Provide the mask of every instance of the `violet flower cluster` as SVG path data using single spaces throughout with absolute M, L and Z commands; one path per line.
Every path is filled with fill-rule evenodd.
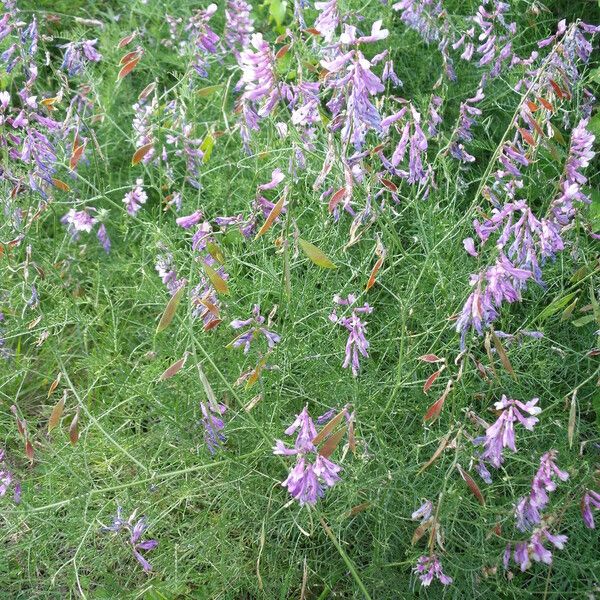
M 595 523 L 592 508 L 596 509 L 600 509 L 600 493 L 592 490 L 587 490 L 584 494 L 581 501 L 581 511 L 583 520 L 586 527 L 590 529 L 595 529 Z
M 179 279 L 177 275 L 176 268 L 172 254 L 165 248 L 160 247 L 161 252 L 156 259 L 155 268 L 163 283 L 171 295 L 174 295 L 182 285 L 185 285 L 186 281 L 185 279 Z
M 506 546 L 503 559 L 504 568 L 508 569 L 512 552 L 513 559 L 519 566 L 523 573 L 531 566 L 531 559 L 537 562 L 541 562 L 548 564 L 552 564 L 552 551 L 547 548 L 543 543 L 548 542 L 558 549 L 563 549 L 564 545 L 568 539 L 566 535 L 557 535 L 551 534 L 547 527 L 542 527 L 533 532 L 529 541 L 519 542 L 514 545 L 514 552 L 510 543 Z
M 440 559 L 437 555 L 432 554 L 430 555 L 423 555 L 418 558 L 416 567 L 414 568 L 414 572 L 418 574 L 422 585 L 427 588 L 433 581 L 435 577 L 444 585 L 449 585 L 453 583 L 453 578 L 445 574 L 443 571 Z
M 137 213 L 146 202 L 148 197 L 143 188 L 143 178 L 136 178 L 136 184 L 133 189 L 126 193 L 122 200 L 129 215 L 135 216 Z
M 388 130 L 392 124 L 401 131 L 401 135 L 395 149 L 389 160 L 380 151 L 379 155 L 387 172 L 405 179 L 410 184 L 426 185 L 432 177 L 432 171 L 431 166 L 424 167 L 427 160 L 426 153 L 428 146 L 428 140 L 421 126 L 421 115 L 412 105 L 405 107 L 398 112 L 383 119 L 382 124 L 384 130 Z M 434 136 L 436 132 L 435 127 L 430 120 L 427 128 Z M 408 160 L 408 170 L 399 168 L 404 161 L 406 156 Z M 434 123 L 439 123 L 439 116 L 434 112 Z
M 204 430 L 204 440 L 209 452 L 213 455 L 221 448 L 226 441 L 226 438 L 223 432 L 225 425 L 222 417 L 228 408 L 224 404 L 209 402 L 200 402 L 200 406 L 202 415 L 201 423 Z
M 203 320 L 205 331 L 214 328 L 221 322 L 219 310 L 220 302 L 216 291 L 208 276 L 204 274 L 201 267 L 198 284 L 191 291 L 192 313 L 193 317 Z M 212 232 L 212 227 L 207 220 L 197 223 L 195 232 L 192 237 L 192 249 L 196 254 L 196 260 L 212 269 L 224 281 L 230 278 L 222 264 L 211 254 L 210 248 L 217 245 Z
M 506 546 L 503 560 L 504 568 L 508 569 L 511 556 L 523 572 L 531 566 L 531 560 L 548 564 L 552 563 L 552 551 L 543 544 L 548 542 L 558 549 L 562 549 L 567 541 L 567 536 L 552 534 L 544 520 L 542 512 L 549 503 L 549 493 L 555 490 L 557 486 L 557 480 L 566 481 L 569 477 L 568 472 L 560 470 L 555 461 L 557 453 L 554 449 L 541 456 L 540 466 L 532 481 L 530 494 L 520 499 L 515 508 L 516 526 L 518 530 L 523 532 L 532 530 L 531 536 L 529 540 L 518 542 L 514 546 L 510 543 Z
M 79 74 L 84 68 L 86 62 L 99 62 L 102 58 L 102 56 L 95 47 L 97 43 L 96 39 L 72 42 L 58 46 L 65 50 L 63 62 L 61 68 L 65 69 L 71 77 Z
M 541 522 L 541 512 L 547 505 L 549 501 L 549 493 L 555 490 L 557 486 L 557 479 L 560 481 L 566 481 L 569 477 L 568 473 L 559 469 L 555 462 L 557 451 L 551 450 L 541 457 L 540 462 L 540 466 L 532 481 L 530 494 L 519 499 L 515 508 L 515 515 L 517 523 L 517 528 L 521 531 L 525 531 Z
M 11 88 L 15 92 L 0 91 L 0 145 L 8 160 L 3 160 L 0 169 L 0 179 L 11 187 L 13 196 L 27 188 L 40 194 L 45 200 L 53 184 L 53 177 L 61 150 L 66 150 L 62 123 L 50 117 L 50 111 L 34 91 L 38 76 L 37 52 L 38 48 L 38 29 L 35 17 L 29 22 L 24 21 L 14 2 L 7 2 L 5 6 L 5 11 L 0 20 L 0 40 L 6 40 L 10 44 L 6 50 L 0 54 L 0 65 L 11 78 Z M 5 220 L 18 230 L 23 216 L 15 204 L 10 203 L 10 194 L 5 194 L 2 203 Z
M 479 455 L 479 462 L 477 470 L 486 483 L 491 483 L 491 476 L 484 463 L 489 463 L 495 468 L 499 468 L 504 461 L 503 450 L 507 447 L 514 452 L 517 452 L 515 441 L 514 424 L 519 423 L 529 431 L 533 430 L 534 425 L 538 422 L 536 415 L 542 411 L 537 405 L 539 399 L 535 398 L 525 403 L 518 400 L 508 399 L 504 394 L 500 401 L 494 404 L 495 409 L 501 412 L 495 423 L 488 427 L 484 436 L 474 440 L 475 445 L 483 445 L 483 450 Z
M 251 36 L 254 32 L 254 27 L 253 20 L 251 16 L 252 6 L 244 0 L 227 0 L 225 11 L 225 28 L 224 41 L 226 46 L 238 57 L 241 51 L 245 50 L 250 42 Z
M 148 526 L 145 517 L 141 517 L 136 521 L 137 508 L 126 521 L 122 516 L 122 507 L 118 506 L 116 515 L 113 518 L 113 525 L 101 528 L 106 532 L 110 531 L 116 533 L 124 532 L 129 536 L 128 543 L 132 550 L 133 555 L 140 564 L 145 572 L 151 572 L 152 566 L 140 551 L 150 551 L 157 547 L 158 541 L 154 539 L 140 540 Z
M 278 187 L 284 180 L 286 175 L 278 168 L 272 171 L 270 182 L 258 185 L 255 198 L 252 204 L 250 213 L 247 217 L 242 214 L 229 217 L 216 217 L 215 222 L 221 227 L 225 228 L 233 226 L 237 226 L 241 234 L 247 239 L 253 237 L 257 232 L 259 221 L 268 217 L 276 203 L 266 198 L 262 193 L 267 190 L 272 190 Z M 275 222 L 280 222 L 282 215 L 286 215 L 287 209 L 287 203 L 284 202 L 283 206 Z
M 276 105 L 280 98 L 280 91 L 278 86 L 275 63 L 275 56 L 268 42 L 263 38 L 262 33 L 255 33 L 251 35 L 250 43 L 239 55 L 238 61 L 242 72 L 242 76 L 238 84 L 238 88 L 243 90 L 240 100 L 240 108 L 242 115 L 242 119 L 240 123 L 240 132 L 245 147 L 249 150 L 250 132 L 259 130 L 259 120 L 269 115 Z
M 344 142 L 350 141 L 359 152 L 362 148 L 368 131 L 381 132 L 381 115 L 370 99 L 385 89 L 378 76 L 371 71 L 371 63 L 358 48 L 361 44 L 370 43 L 385 39 L 389 34 L 389 30 L 381 28 L 381 20 L 372 24 L 371 35 L 359 36 L 354 26 L 346 25 L 339 39 L 340 43 L 333 57 L 321 60 L 321 64 L 328 72 L 327 86 L 332 92 L 332 96 L 327 105 L 333 116 L 330 127 L 333 132 L 341 127 L 341 137 Z
M 0 448 L 0 497 L 5 496 L 10 487 L 13 486 L 13 500 L 15 504 L 19 504 L 21 497 L 21 485 L 19 481 L 15 479 L 13 474 L 9 469 L 5 462 L 5 451 Z
M 360 357 L 368 357 L 369 342 L 366 338 L 366 325 L 362 320 L 361 315 L 370 314 L 373 308 L 366 303 L 361 307 L 356 307 L 352 308 L 350 316 L 338 316 L 335 309 L 329 316 L 330 321 L 346 328 L 349 333 L 345 351 L 345 358 L 342 367 L 345 368 L 351 367 L 354 376 L 358 375 L 360 368 Z M 337 305 L 351 307 L 356 301 L 356 296 L 350 293 L 346 298 L 337 295 L 332 299 Z
M 111 247 L 111 241 L 105 225 L 103 221 L 107 219 L 107 212 L 103 210 L 99 211 L 92 207 L 81 210 L 70 209 L 61 219 L 61 223 L 66 226 L 72 240 L 77 242 L 82 232 L 91 233 L 93 228 L 97 226 L 96 233 L 97 238 L 106 253 L 110 253 Z M 93 216 L 89 211 L 93 211 L 98 216 Z
M 247 319 L 236 319 L 230 322 L 231 327 L 237 330 L 239 329 L 246 328 L 243 332 L 238 335 L 229 345 L 235 348 L 243 347 L 245 354 L 249 351 L 252 342 L 259 337 L 262 336 L 266 339 L 269 350 L 272 350 L 281 338 L 276 332 L 268 330 L 264 325 L 266 320 L 260 313 L 260 304 L 255 304 L 252 311 L 252 316 Z
M 301 505 L 315 505 L 318 499 L 324 496 L 326 489 L 334 486 L 340 479 L 338 474 L 342 468 L 318 452 L 313 442 L 317 435 L 316 427 L 305 406 L 303 410 L 289 427 L 284 431 L 287 436 L 297 435 L 293 448 L 288 448 L 282 440 L 277 440 L 273 449 L 274 455 L 289 456 L 296 456 L 296 464 L 291 470 L 287 478 L 282 482 L 282 486 L 286 487 L 293 498 L 297 500 Z
M 496 319 L 503 304 L 521 301 L 523 291 L 530 279 L 543 286 L 541 266 L 548 260 L 552 260 L 566 246 L 561 235 L 575 217 L 578 205 L 590 202 L 580 187 L 588 180 L 581 171 L 588 166 L 595 154 L 593 150 L 594 135 L 587 130 L 588 120 L 583 118 L 573 131 L 564 175 L 560 182 L 561 192 L 551 205 L 548 217 L 537 218 L 524 200 L 510 201 L 503 206 L 494 208 L 492 217 L 481 223 L 475 219 L 474 227 L 483 245 L 494 232 L 499 234 L 496 244 L 500 254 L 494 265 L 470 277 L 474 290 L 468 298 L 457 321 L 456 328 L 461 335 L 461 344 L 463 348 L 468 330 L 473 329 L 480 334 Z M 507 160 L 527 161 L 518 146 L 512 146 L 505 156 Z M 464 245 L 471 254 L 478 254 L 469 237 Z

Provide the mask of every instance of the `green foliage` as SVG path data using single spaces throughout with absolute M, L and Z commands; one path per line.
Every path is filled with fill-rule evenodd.
M 505 331 L 540 329 L 546 336 L 506 347 L 517 381 L 496 362 L 497 376 L 485 381 L 471 368 L 448 397 L 439 420 L 423 425 L 423 414 L 444 390 L 446 379 L 440 376 L 427 396 L 422 386 L 434 369 L 417 358 L 431 351 L 452 361 L 459 351 L 451 317 L 463 306 L 474 261 L 464 253 L 461 240 L 472 232 L 474 193 L 519 100 L 503 80 L 490 85 L 474 150 L 478 161 L 467 171 L 442 153 L 435 159 L 441 183 L 426 202 L 404 188 L 395 214 L 384 211 L 354 246 L 347 248 L 349 221 L 334 225 L 311 187 L 325 151 L 322 140 L 308 153 L 309 166 L 292 185 L 290 208 L 301 235 L 326 256 L 289 252 L 290 294 L 286 293 L 285 257 L 272 243 L 280 228 L 248 243 L 235 232 L 217 235 L 230 278 L 224 303 L 228 318 L 246 318 L 255 302 L 266 311 L 277 304 L 274 327 L 282 339 L 257 384 L 249 389 L 233 385 L 242 373 L 257 366 L 259 355 L 225 347 L 237 334 L 225 323 L 210 333 L 191 318 L 189 302 L 182 301 L 167 328 L 155 333 L 169 297 L 154 268 L 159 243 L 168 246 L 190 283 L 198 280 L 200 266 L 188 254 L 189 237 L 163 209 L 165 174 L 130 161 L 135 148 L 131 127 L 134 101 L 145 85 L 157 78 L 162 89 L 175 89 L 206 152 L 201 190 L 183 184 L 185 215 L 200 209 L 209 218 L 246 212 L 257 188 L 289 156 L 272 123 L 264 123 L 251 155 L 244 154 L 236 135 L 216 136 L 234 122 L 229 72 L 215 68 L 200 87 L 188 86 L 192 75 L 173 52 L 158 42 L 168 34 L 164 13 L 187 17 L 196 2 L 26 2 L 30 10 L 62 13 L 53 35 L 66 39 L 97 37 L 105 60 L 84 74 L 104 118 L 95 131 L 98 141 L 71 195 L 58 192 L 28 234 L 33 258 L 45 276 L 36 278 L 40 307 L 26 306 L 32 289 L 20 266 L 26 258 L 24 244 L 0 256 L 0 308 L 7 316 L 5 336 L 16 356 L 0 365 L 0 432 L 10 466 L 23 485 L 21 505 L 1 497 L 2 531 L 0 586 L 5 598 L 298 599 L 305 580 L 307 598 L 363 598 L 343 556 L 347 555 L 373 600 L 409 597 L 500 598 L 581 598 L 599 589 L 598 535 L 582 526 L 578 504 L 583 488 L 592 484 L 599 440 L 600 398 L 594 381 L 598 359 L 587 354 L 597 341 L 597 315 L 587 307 L 598 283 L 597 250 L 579 222 L 568 234 L 571 251 L 545 269 L 546 290 L 530 287 L 522 304 L 508 307 L 497 326 Z M 307 402 L 314 416 L 349 403 L 356 409 L 358 451 L 343 458 L 343 479 L 312 512 L 292 504 L 281 485 L 287 465 L 271 453 L 271 446 Z M 520 432 L 518 454 L 510 455 L 490 486 L 481 486 L 487 505 L 482 507 L 452 467 L 456 452 L 449 448 L 426 472 L 418 474 L 448 431 L 468 426 L 468 408 L 492 421 L 491 405 L 503 393 L 518 399 L 541 398 L 542 420 L 533 432 Z M 500 567 L 504 545 L 514 537 L 512 502 L 526 492 L 540 455 L 551 447 L 559 448 L 559 464 L 570 472 L 572 483 L 554 492 L 551 513 L 570 540 L 550 570 L 542 564 L 508 579 Z M 376 3 L 344 3 L 370 19 L 382 13 L 389 20 L 396 71 L 406 84 L 401 94 L 425 107 L 441 65 L 440 55 L 405 28 L 389 7 Z M 425 544 L 410 544 L 415 527 L 409 515 L 426 498 L 435 499 L 443 489 L 444 568 L 456 581 L 451 588 L 420 588 L 411 571 Z M 375 308 L 367 318 L 370 355 L 357 379 L 341 368 L 346 334 L 328 320 L 334 294 L 358 293 Z M 150 535 L 160 544 L 148 557 L 155 571 L 145 576 L 123 539 L 103 531 L 118 506 L 147 515 Z M 113 251 L 107 257 L 91 237 L 73 243 L 59 219 L 78 201 L 109 211 Z M 212 458 L 203 444 L 199 403 L 206 395 L 195 365 L 200 363 L 218 399 L 229 404 L 226 450 Z M 136 29 L 145 31 L 146 54 L 133 72 L 116 86 L 120 37 Z M 471 66 L 457 65 L 459 84 L 441 87 L 447 122 L 455 122 L 460 102 L 474 92 L 479 77 Z M 281 33 L 291 22 L 292 3 L 270 0 L 257 8 L 258 30 Z M 150 198 L 135 220 L 124 214 L 121 199 L 142 174 Z M 556 168 L 549 164 L 547 173 L 525 191 L 543 207 L 553 198 Z M 9 407 L 14 403 L 28 423 L 35 449 L 35 462 L 30 466 Z M 380 233 L 388 255 L 373 290 L 362 292 L 375 260 L 376 233 Z M 547 14 L 520 33 L 522 47 L 532 46 L 556 20 Z M 575 444 L 568 448 L 566 396 L 579 385 Z M 600 231 L 597 164 L 589 171 L 593 202 L 586 217 Z M 48 418 L 64 390 L 68 394 L 61 423 L 47 435 Z M 580 2 L 555 2 L 554 13 L 571 19 L 583 13 Z M 178 375 L 159 383 L 160 374 L 189 351 L 190 357 Z M 104 21 L 103 29 L 87 29 L 72 19 L 75 14 Z M 455 1 L 448 10 L 466 18 L 478 4 Z M 71 445 L 68 428 L 79 406 L 79 441 Z M 475 360 L 489 364 L 483 343 L 471 349 Z M 296 59 L 290 51 L 278 67 L 294 72 Z M 63 375 L 56 391 L 48 397 L 48 389 L 59 373 Z M 339 548 L 329 538 L 319 518 L 330 526 Z M 337 268 L 318 268 L 329 256 Z M 261 398 L 250 412 L 244 409 L 259 393 Z M 70 182 L 65 162 L 60 179 Z M 598 93 L 596 70 L 589 78 Z M 532 4 L 519 2 L 526 16 Z

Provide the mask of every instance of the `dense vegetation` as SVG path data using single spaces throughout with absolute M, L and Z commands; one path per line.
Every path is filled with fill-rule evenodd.
M 595 1 L 404 0 L 397 2 L 230 0 L 212 5 L 181 1 L 4 0 L 0 26 L 0 509 L 0 590 L 5 598 L 301 598 L 589 598 L 600 590 L 597 525 L 600 504 L 599 273 L 600 201 L 597 157 L 600 7 Z

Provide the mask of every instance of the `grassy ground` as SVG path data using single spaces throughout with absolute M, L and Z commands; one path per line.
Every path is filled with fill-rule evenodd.
M 597 324 L 572 325 L 597 289 L 597 250 L 579 225 L 568 233 L 569 249 L 545 269 L 546 290 L 530 286 L 521 304 L 506 308 L 496 328 L 502 330 L 537 329 L 546 337 L 509 346 L 507 353 L 517 375 L 516 381 L 496 362 L 497 376 L 483 382 L 471 364 L 449 397 L 440 419 L 424 427 L 422 415 L 443 390 L 447 379 L 440 377 L 427 396 L 421 389 L 432 368 L 417 359 L 430 351 L 453 361 L 460 350 L 450 317 L 461 309 L 476 262 L 463 251 L 462 239 L 472 233 L 474 193 L 520 99 L 502 80 L 491 86 L 473 147 L 478 161 L 466 170 L 447 155 L 434 159 L 440 185 L 425 202 L 406 186 L 395 214 L 385 210 L 355 246 L 345 250 L 350 220 L 334 225 L 311 187 L 326 150 L 324 135 L 291 190 L 291 214 L 304 238 L 318 245 L 340 268 L 322 271 L 299 253 L 290 256 L 291 295 L 285 294 L 283 257 L 274 248 L 275 233 L 249 243 L 235 232 L 218 237 L 225 253 L 231 295 L 224 300 L 227 321 L 207 334 L 183 302 L 171 327 L 158 335 L 154 331 L 169 296 L 154 269 L 159 243 L 169 248 L 187 279 L 198 278 L 198 267 L 189 251 L 190 234 L 175 225 L 172 213 L 162 211 L 164 172 L 139 165 L 131 168 L 133 102 L 152 79 L 184 104 L 198 138 L 235 122 L 232 96 L 199 97 L 181 60 L 158 41 L 167 35 L 164 13 L 186 17 L 196 5 L 190 2 L 22 2 L 24 14 L 37 13 L 43 31 L 56 37 L 49 49 L 69 39 L 97 37 L 104 60 L 82 74 L 105 120 L 94 128 L 98 143 L 68 193 L 56 193 L 48 209 L 27 234 L 33 259 L 44 273 L 24 276 L 25 243 L 0 259 L 0 308 L 6 313 L 5 336 L 15 356 L 0 365 L 0 438 L 23 489 L 20 505 L 1 498 L 0 590 L 5 598 L 190 598 L 211 599 L 362 598 L 359 579 L 373 598 L 583 598 L 600 590 L 597 533 L 583 527 L 578 505 L 584 487 L 592 487 L 598 456 L 597 358 L 585 356 L 595 343 Z M 314 416 L 349 403 L 356 409 L 357 453 L 341 459 L 343 478 L 313 510 L 287 504 L 289 497 L 280 484 L 290 463 L 272 455 L 272 444 L 307 402 Z M 253 141 L 252 155 L 243 153 L 237 132 L 219 138 L 201 176 L 201 191 L 180 183 L 184 165 L 176 165 L 186 215 L 200 208 L 208 218 L 246 211 L 259 183 L 267 182 L 274 167 L 287 168 L 290 142 L 279 140 L 270 122 Z M 491 420 L 489 408 L 502 393 L 525 400 L 538 395 L 543 412 L 534 432 L 518 431 L 519 450 L 484 490 L 486 506 L 480 505 L 453 468 L 453 460 L 468 466 L 473 452 L 466 438 L 422 474 L 418 473 L 448 431 L 462 425 L 473 433 L 465 415 L 468 408 Z M 527 490 L 541 454 L 551 448 L 559 449 L 559 463 L 572 477 L 553 494 L 551 513 L 569 541 L 550 567 L 536 563 L 528 573 L 507 577 L 500 564 L 506 541 L 515 538 L 511 505 Z M 441 65 L 439 53 L 405 28 L 388 6 L 346 2 L 372 20 L 379 14 L 393 34 L 380 47 L 391 46 L 404 95 L 425 109 Z M 426 498 L 435 500 L 443 491 L 444 568 L 454 579 L 454 586 L 422 588 L 411 571 L 425 544 L 410 545 L 415 526 L 409 515 Z M 272 367 L 250 391 L 233 385 L 237 378 L 260 359 L 255 345 L 248 355 L 225 347 L 235 336 L 228 320 L 247 317 L 256 302 L 266 312 L 278 305 L 273 327 L 283 338 L 269 361 Z M 358 378 L 341 368 L 346 332 L 329 321 L 333 295 L 355 293 L 375 308 L 367 318 L 370 353 Z M 148 535 L 160 543 L 148 556 L 155 570 L 146 576 L 121 538 L 102 532 L 118 506 L 148 516 Z M 229 405 L 226 448 L 212 458 L 203 444 L 199 407 L 204 395 L 195 364 L 200 363 L 218 397 Z M 69 208 L 85 204 L 109 210 L 113 249 L 108 257 L 91 237 L 74 243 L 59 220 Z M 516 1 L 512 10 L 521 27 L 515 41 L 523 55 L 562 18 L 580 16 L 582 3 L 547 3 L 551 10 L 534 19 L 528 2 Z M 458 83 L 441 87 L 446 122 L 438 147 L 446 143 L 461 100 L 473 94 L 480 76 L 473 65 L 458 65 Z M 143 31 L 144 59 L 132 74 L 116 86 L 119 38 L 135 29 Z M 544 173 L 528 181 L 527 197 L 545 207 L 556 192 L 555 168 L 549 160 Z M 134 220 L 124 212 L 121 198 L 141 175 L 150 198 Z M 14 403 L 34 434 L 35 461 L 30 466 L 9 407 Z M 380 234 L 388 254 L 384 267 L 368 296 L 362 291 L 373 263 L 376 234 Z M 63 425 L 46 436 L 49 413 L 64 389 L 68 394 Z M 547 308 L 571 292 L 581 299 L 571 320 Z M 575 444 L 568 445 L 569 393 L 584 382 L 578 393 Z M 231 61 L 212 65 L 207 85 L 226 82 L 234 72 Z M 187 366 L 174 378 L 158 383 L 161 372 L 189 351 Z M 274 39 L 266 8 L 256 4 L 257 29 Z M 448 2 L 454 18 L 475 13 L 475 3 Z M 79 406 L 79 442 L 70 445 L 67 424 Z M 73 16 L 100 19 L 106 26 L 100 30 L 75 22 Z M 489 364 L 481 339 L 470 348 L 479 361 Z M 27 308 L 32 280 L 40 296 L 39 307 Z M 56 86 L 52 68 L 41 74 L 48 91 Z M 589 2 L 588 22 L 599 23 L 597 4 Z M 591 65 L 584 82 L 599 91 Z M 589 169 L 591 187 L 598 186 L 597 163 Z M 243 407 L 259 392 L 262 398 L 249 413 Z M 49 399 L 47 390 L 60 372 L 62 381 Z M 46 20 L 49 13 L 61 15 L 57 25 Z M 498 521 L 503 527 L 500 537 L 491 532 Z M 12 235 L 0 225 L 3 242 Z M 598 207 L 583 212 L 587 220 Z

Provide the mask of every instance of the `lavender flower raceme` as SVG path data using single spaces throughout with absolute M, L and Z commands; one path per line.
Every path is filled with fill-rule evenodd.
M 260 305 L 255 303 L 252 313 L 252 317 L 244 320 L 236 319 L 229 324 L 235 329 L 239 329 L 249 327 L 245 331 L 238 335 L 229 345 L 235 348 L 243 346 L 245 354 L 249 351 L 252 341 L 261 335 L 265 337 L 269 350 L 273 349 L 280 340 L 280 336 L 276 333 L 267 329 L 264 325 L 266 319 L 260 313 Z
M 241 51 L 245 50 L 250 42 L 250 38 L 254 31 L 253 21 L 251 15 L 252 6 L 244 0 L 227 0 L 225 11 L 225 22 L 226 20 L 224 40 L 226 45 L 234 54 L 237 57 Z
M 329 0 L 322 2 L 314 2 L 314 8 L 320 13 L 314 23 L 314 27 L 318 32 L 322 34 L 326 43 L 330 44 L 334 37 L 340 21 L 340 16 L 338 4 L 338 0 Z
M 584 494 L 581 501 L 581 510 L 582 516 L 585 526 L 593 530 L 595 527 L 594 517 L 591 508 L 600 509 L 600 494 L 592 490 L 587 490 Z
M 193 56 L 191 65 L 196 73 L 202 78 L 208 77 L 208 64 L 207 57 L 217 53 L 217 45 L 219 41 L 219 37 L 210 27 L 208 23 L 217 10 L 217 5 L 213 3 L 209 5 L 204 9 L 196 10 L 189 20 L 184 29 L 184 33 L 188 36 L 188 42 L 192 50 Z
M 258 121 L 271 113 L 280 98 L 280 89 L 277 84 L 277 80 L 274 54 L 269 45 L 263 38 L 262 33 L 255 33 L 251 36 L 250 43 L 239 55 L 239 64 L 242 70 L 242 77 L 238 85 L 244 89 L 241 98 L 241 110 L 243 119 L 240 125 L 243 143 L 247 146 L 250 139 L 250 131 L 259 129 Z
M 345 52 L 338 50 L 338 54 L 331 59 L 321 60 L 321 64 L 332 76 L 329 80 L 329 86 L 334 93 L 327 105 L 333 115 L 332 126 L 334 130 L 342 125 L 342 140 L 351 141 L 357 150 L 361 150 L 368 130 L 381 131 L 381 118 L 377 109 L 370 98 L 385 89 L 380 80 L 371 70 L 371 64 L 358 49 L 359 45 L 385 39 L 389 34 L 388 30 L 381 28 L 381 21 L 377 21 L 372 26 L 371 34 L 367 36 L 357 36 L 356 27 L 346 25 L 340 39 L 343 46 L 351 48 Z
M 523 573 L 531 566 L 531 559 L 537 562 L 541 562 L 548 564 L 552 564 L 552 552 L 543 545 L 545 541 L 550 542 L 555 548 L 559 549 L 563 548 L 568 539 L 566 535 L 555 535 L 550 533 L 547 527 L 541 527 L 533 532 L 529 541 L 516 543 L 514 547 L 513 559 Z M 505 549 L 503 562 L 505 569 L 508 569 L 512 548 L 511 544 L 508 544 Z
M 272 452 L 276 455 L 297 457 L 296 464 L 291 470 L 287 478 L 282 482 L 282 486 L 286 487 L 293 498 L 299 501 L 301 506 L 305 504 L 314 505 L 320 497 L 324 496 L 326 489 L 334 486 L 340 479 L 338 474 L 342 468 L 319 453 L 313 442 L 318 433 L 306 406 L 303 410 L 285 431 L 286 435 L 290 436 L 296 434 L 296 439 L 293 448 L 288 448 L 281 440 L 277 440 Z M 314 462 L 310 462 L 309 458 L 312 458 Z
M 172 254 L 167 251 L 165 247 L 161 247 L 162 253 L 157 256 L 155 267 L 163 283 L 167 288 L 171 295 L 175 294 L 180 287 L 185 284 L 185 279 L 178 279 L 174 264 L 174 260 Z
M 10 488 L 12 484 L 13 488 L 13 500 L 15 504 L 19 504 L 21 495 L 21 483 L 14 479 L 13 474 L 4 463 L 5 455 L 5 451 L 0 448 L 0 497 L 4 497 L 6 493 Z M 2 349 L 0 345 L 0 352 Z
M 0 327 L 0 358 L 7 360 L 12 356 L 12 352 L 10 350 L 6 345 L 6 340 L 4 337 L 4 331 L 3 327 Z M 5 318 L 4 313 L 0 311 L 0 325 L 4 324 Z
M 370 314 L 373 309 L 366 303 L 361 307 L 354 307 L 350 316 L 338 317 L 335 308 L 329 317 L 332 322 L 344 326 L 349 332 L 349 336 L 346 344 L 345 357 L 342 367 L 347 368 L 351 366 L 353 375 L 357 376 L 360 369 L 360 356 L 368 357 L 368 353 L 369 343 L 365 337 L 366 331 L 366 325 L 362 320 L 360 315 L 365 314 Z M 333 297 L 334 302 L 341 306 L 351 306 L 356 301 L 356 297 L 351 293 L 347 298 L 343 298 L 337 295 Z
M 137 509 L 133 512 L 127 520 L 123 520 L 122 515 L 122 507 L 118 506 L 116 515 L 113 518 L 113 524 L 107 527 L 103 527 L 103 531 L 110 531 L 116 533 L 123 531 L 127 532 L 129 536 L 128 542 L 131 547 L 134 556 L 143 568 L 145 572 L 149 572 L 153 569 L 151 565 L 140 551 L 149 551 L 153 549 L 158 545 L 158 541 L 153 539 L 145 540 L 140 539 L 142 535 L 148 526 L 145 517 L 141 517 L 134 523 L 136 517 Z
M 410 28 L 418 32 L 426 43 L 430 43 L 437 40 L 441 37 L 440 18 L 442 16 L 443 8 L 441 0 L 402 0 L 392 5 L 393 9 L 401 13 L 400 17 L 403 23 Z
M 126 193 L 125 197 L 123 198 L 123 202 L 126 206 L 126 210 L 131 216 L 135 216 L 142 206 L 147 200 L 147 195 L 143 188 L 143 178 L 136 178 L 136 186 L 131 191 Z
M 549 501 L 549 497 L 548 492 L 554 491 L 557 486 L 556 479 L 566 481 L 569 477 L 568 473 L 559 469 L 555 462 L 557 451 L 551 450 L 541 457 L 540 462 L 540 466 L 532 481 L 530 495 L 520 498 L 515 508 L 515 515 L 517 522 L 517 527 L 520 531 L 524 531 L 541 522 L 541 511 L 545 508 Z
M 220 302 L 215 289 L 208 276 L 201 273 L 199 277 L 199 282 L 191 291 L 192 315 L 203 320 L 205 332 L 219 325 L 221 321 L 219 312 Z M 192 238 L 192 250 L 196 253 L 198 261 L 214 271 L 218 277 L 225 281 L 229 278 L 224 266 L 215 259 L 209 250 L 212 246 L 218 248 L 212 232 L 212 227 L 208 221 L 204 221 L 196 225 L 196 230 Z
M 202 425 L 204 429 L 204 440 L 210 453 L 214 455 L 217 450 L 221 448 L 226 439 L 225 435 L 222 432 L 225 426 L 224 422 L 221 417 L 226 412 L 227 408 L 224 404 L 217 404 L 200 402 L 200 406 L 202 414 Z
M 102 56 L 95 47 L 97 40 L 86 40 L 79 42 L 70 42 L 58 47 L 66 49 L 62 65 L 63 69 L 67 70 L 69 76 L 74 76 L 80 73 L 83 69 L 86 62 L 99 62 L 102 58 Z
M 535 398 L 525 403 L 518 400 L 508 399 L 504 394 L 500 401 L 495 403 L 495 409 L 502 412 L 494 424 L 487 428 L 485 437 L 476 439 L 475 444 L 483 444 L 484 449 L 479 458 L 489 463 L 496 468 L 499 468 L 503 461 L 503 450 L 506 446 L 516 453 L 514 429 L 514 424 L 519 423 L 531 431 L 538 420 L 535 416 L 541 412 L 540 408 L 536 405 L 539 399 Z M 530 415 L 526 417 L 523 413 Z
M 423 555 L 418 558 L 416 567 L 412 570 L 418 574 L 422 585 L 428 587 L 436 577 L 443 585 L 449 585 L 453 582 L 452 578 L 443 572 L 441 562 L 436 555 Z

